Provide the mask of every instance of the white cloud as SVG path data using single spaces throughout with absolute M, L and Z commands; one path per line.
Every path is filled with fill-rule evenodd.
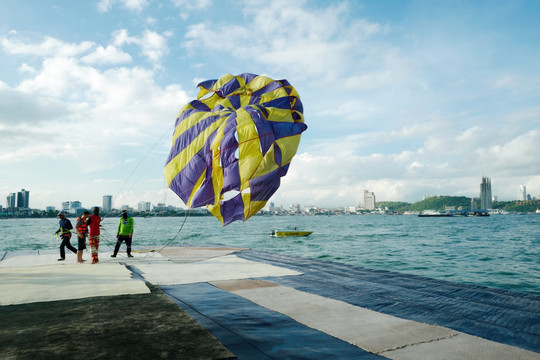
M 97 5 L 98 10 L 101 12 L 107 12 L 112 9 L 113 5 L 116 3 L 120 3 L 122 7 L 126 8 L 128 10 L 136 12 L 141 12 L 149 4 L 148 0 L 100 0 Z
M 177 7 L 181 7 L 182 9 L 191 11 L 194 10 L 205 10 L 209 8 L 212 4 L 214 0 L 200 0 L 196 1 L 188 0 L 173 0 L 173 4 Z
M 465 142 L 469 141 L 474 142 L 477 137 L 482 131 L 481 127 L 477 126 L 474 126 L 470 128 L 463 132 L 462 132 L 455 137 L 455 140 L 459 142 Z
M 31 145 L 23 147 L 19 147 L 15 150 L 11 151 L 0 151 L 0 163 L 6 164 L 11 163 L 25 161 L 38 158 L 48 158 L 46 157 L 55 158 L 69 156 L 73 161 L 76 157 L 73 152 L 83 151 L 85 145 L 79 144 L 77 147 L 72 144 L 52 143 L 43 143 L 45 144 Z
M 409 169 L 414 171 L 414 170 L 418 169 L 422 169 L 424 166 L 423 164 L 417 161 L 415 161 L 410 165 Z
M 90 65 L 111 64 L 116 64 L 129 63 L 132 61 L 132 57 L 128 54 L 120 50 L 114 46 L 110 45 L 106 47 L 98 46 L 97 47 L 94 52 L 87 55 L 81 58 L 82 62 Z
M 118 30 L 113 33 L 113 44 L 120 47 L 125 44 L 135 44 L 140 46 L 142 54 L 152 61 L 156 62 L 160 61 L 163 56 L 168 53 L 167 41 L 167 37 L 173 36 L 171 32 L 166 32 L 162 35 L 146 29 L 141 36 L 130 36 L 126 29 L 121 30 Z
M 522 175 L 536 175 L 540 173 L 540 161 L 538 161 L 538 144 L 540 144 L 540 130 L 536 129 L 520 135 L 501 145 L 493 145 L 488 148 L 482 147 L 478 149 L 478 159 L 479 163 L 489 163 L 494 170 L 501 174 L 511 175 L 513 173 L 518 173 Z
M 11 36 L 13 37 L 3 37 L 0 39 L 0 43 L 7 53 L 11 54 L 22 55 L 48 56 L 67 57 L 76 56 L 89 51 L 95 46 L 95 43 L 88 41 L 84 41 L 78 44 L 71 43 L 67 43 L 51 37 L 45 37 L 40 43 L 28 43 L 18 38 Z
M 35 68 L 34 68 L 26 63 L 22 63 L 21 67 L 19 69 L 20 72 L 24 73 L 28 73 L 32 74 L 36 72 Z
M 148 1 L 99 0 L 96 5 L 102 13 L 118 8 L 138 13 L 155 4 L 149 13 L 135 16 L 118 31 L 105 26 L 99 31 L 112 33 L 110 43 L 99 44 L 91 41 L 70 42 L 48 36 L 30 41 L 27 34 L 11 31 L 0 39 L 0 51 L 16 63 L 10 85 L 0 82 L 0 159 L 21 169 L 68 159 L 76 174 L 85 174 L 80 183 L 107 184 L 92 179 L 117 179 L 130 173 L 138 161 L 124 162 L 125 159 L 141 159 L 158 136 L 157 149 L 149 152 L 152 179 L 158 178 L 170 144 L 167 135 L 181 106 L 190 99 L 180 85 L 162 83 L 168 53 L 178 49 L 169 45 L 173 32 L 144 30 L 138 33 L 126 26 L 159 27 L 179 31 L 184 27 L 183 43 L 188 52 L 173 53 L 174 58 L 186 61 L 179 77 L 202 81 L 209 73 L 242 70 L 288 78 L 301 94 L 309 129 L 303 134 L 300 149 L 275 198 L 287 205 L 290 201 L 323 206 L 355 205 L 365 188 L 375 192 L 378 200 L 419 200 L 422 194 L 449 194 L 477 196 L 480 176 L 490 176 L 500 198 L 514 198 L 517 184 L 540 188 L 539 163 L 535 157 L 539 141 L 540 109 L 534 102 L 539 88 L 535 68 L 523 62 L 513 66 L 507 61 L 492 67 L 495 58 L 475 49 L 478 45 L 492 47 L 493 43 L 482 44 L 470 38 L 449 37 L 440 30 L 427 34 L 421 26 L 389 18 L 388 23 L 365 17 L 354 2 L 263 1 L 259 0 L 226 3 L 173 0 L 184 19 L 198 10 L 206 22 L 192 23 L 179 21 L 177 13 L 157 18 L 164 5 Z M 235 17 L 201 13 L 228 6 Z M 125 195 L 137 200 L 146 190 L 128 188 Z M 510 194 L 499 190 L 499 186 L 511 188 Z M 175 24 L 167 23 L 176 14 Z M 18 144 L 31 144 L 27 149 Z
M 76 58 L 62 57 L 52 57 L 44 60 L 41 70 L 37 73 L 35 77 L 25 80 L 16 89 L 26 93 L 33 93 L 38 92 L 44 95 L 47 94 L 54 97 L 68 96 L 69 95 L 74 96 L 82 91 L 78 86 L 89 83 L 97 71 L 93 67 L 84 66 L 80 66 Z
M 31 162 L 37 159 L 54 160 L 62 156 L 69 157 L 72 169 L 84 174 L 94 174 L 103 176 L 102 172 L 108 169 L 112 171 L 122 165 L 123 159 L 139 155 L 159 138 L 170 133 L 179 109 L 189 98 L 178 84 L 161 86 L 155 82 L 153 70 L 137 67 L 119 67 L 100 69 L 92 66 L 92 56 L 78 58 L 79 52 L 72 52 L 73 56 L 47 56 L 48 52 L 42 52 L 44 57 L 41 68 L 35 69 L 35 73 L 25 73 L 28 77 L 14 88 L 0 81 L 0 125 L 2 129 L 2 148 L 0 152 L 0 162 L 14 164 Z M 120 54 L 111 46 L 104 48 L 97 45 L 95 54 L 110 55 Z M 156 154 L 158 167 L 162 166 L 165 155 Z M 127 142 L 140 144 L 136 147 L 122 145 Z M 78 48 L 77 44 L 63 44 L 70 48 Z M 21 41 L 15 39 L 15 43 L 26 45 Z M 60 46 L 63 42 L 53 41 Z M 19 144 L 30 144 L 23 147 Z M 126 157 L 127 152 L 133 154 Z M 58 49 L 64 54 L 69 53 Z
M 40 122 L 49 121 L 55 119 L 61 118 L 73 112 L 78 110 L 76 106 L 72 106 L 71 104 L 67 104 L 53 97 L 43 95 L 31 94 L 13 89 L 9 88 L 7 85 L 0 82 L 0 123 L 11 127 L 16 126 L 20 126 L 23 124 L 32 124 L 36 125 Z M 5 147 L 7 139 L 3 139 Z
M 335 81 L 336 76 L 359 64 L 351 62 L 352 55 L 364 52 L 363 42 L 376 34 L 384 31 L 384 27 L 376 23 L 371 23 L 364 19 L 356 20 L 349 17 L 346 2 L 324 8 L 307 10 L 302 7 L 302 2 L 271 2 L 249 1 L 244 3 L 246 19 L 252 20 L 245 25 L 200 23 L 190 26 L 185 36 L 184 46 L 192 53 L 200 49 L 224 52 L 237 58 L 250 59 L 276 70 L 287 69 L 287 72 L 303 78 L 315 76 L 323 77 L 328 81 Z
M 378 200 L 396 201 L 401 200 L 412 202 L 420 200 L 423 194 L 477 196 L 480 176 L 489 176 L 495 181 L 519 175 L 528 179 L 540 173 L 540 162 L 538 162 L 536 149 L 540 141 L 540 130 L 533 130 L 510 139 L 499 146 L 497 136 L 503 136 L 503 131 L 483 137 L 478 136 L 481 130 L 475 126 L 465 131 L 454 136 L 428 136 L 425 146 L 414 151 L 404 151 L 394 154 L 379 154 L 357 155 L 353 153 L 328 151 L 324 148 L 318 153 L 298 153 L 293 160 L 287 176 L 282 179 L 282 186 L 273 200 L 277 203 L 287 204 L 287 200 L 308 205 L 330 206 L 353 205 L 359 200 L 364 188 L 375 192 Z M 515 190 L 509 186 L 503 186 L 503 180 L 495 190 L 501 199 L 513 199 Z M 540 183 L 531 181 L 531 186 L 539 187 Z M 343 145 L 343 141 L 335 140 L 335 142 Z M 408 131 L 396 132 L 402 135 Z

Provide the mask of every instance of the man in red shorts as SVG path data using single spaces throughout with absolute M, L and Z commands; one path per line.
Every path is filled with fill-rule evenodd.
M 92 260 L 92 264 L 95 264 L 99 262 L 98 253 L 99 244 L 100 238 L 100 224 L 102 219 L 99 215 L 99 208 L 94 206 L 93 210 L 93 214 L 89 217 L 87 222 L 89 229 L 89 243 L 91 254 Z

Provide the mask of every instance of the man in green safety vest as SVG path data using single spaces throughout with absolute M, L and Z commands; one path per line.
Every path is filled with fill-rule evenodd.
M 117 231 L 117 242 L 115 247 L 114 252 L 110 257 L 116 257 L 120 247 L 124 240 L 126 244 L 126 251 L 128 257 L 132 257 L 131 252 L 132 237 L 134 228 L 134 221 L 132 217 L 128 216 L 128 212 L 124 209 L 122 212 L 122 215 L 120 219 Z

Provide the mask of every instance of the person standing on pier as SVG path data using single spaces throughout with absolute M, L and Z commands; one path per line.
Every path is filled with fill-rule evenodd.
M 88 218 L 87 222 L 89 230 L 89 245 L 91 253 L 92 260 L 92 264 L 95 264 L 99 262 L 98 253 L 100 237 L 100 224 L 102 219 L 99 215 L 99 207 L 93 207 L 93 214 Z
M 134 228 L 134 221 L 132 217 L 128 216 L 127 210 L 123 209 L 121 217 L 119 223 L 116 237 L 118 239 L 115 247 L 114 252 L 110 257 L 116 257 L 120 247 L 124 240 L 126 244 L 126 251 L 128 257 L 132 257 L 131 252 L 132 237 Z
M 71 231 L 73 227 L 69 219 L 65 218 L 65 212 L 61 210 L 58 214 L 59 219 L 59 228 L 55 233 L 58 238 L 59 233 L 61 240 L 60 249 L 60 257 L 58 261 L 65 261 L 65 247 L 66 248 L 74 253 L 77 253 L 77 249 L 71 245 L 70 241 L 71 235 Z
M 86 236 L 88 232 L 87 222 L 87 218 L 88 218 L 90 214 L 88 211 L 84 211 L 81 217 L 78 217 L 76 223 L 76 230 L 78 238 L 78 246 L 77 257 L 78 263 L 83 263 L 86 261 L 82 259 L 83 252 L 86 248 Z

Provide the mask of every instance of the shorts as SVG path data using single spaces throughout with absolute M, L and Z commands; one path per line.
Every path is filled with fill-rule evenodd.
M 86 249 L 86 241 L 85 237 L 78 237 L 78 250 L 81 251 Z

